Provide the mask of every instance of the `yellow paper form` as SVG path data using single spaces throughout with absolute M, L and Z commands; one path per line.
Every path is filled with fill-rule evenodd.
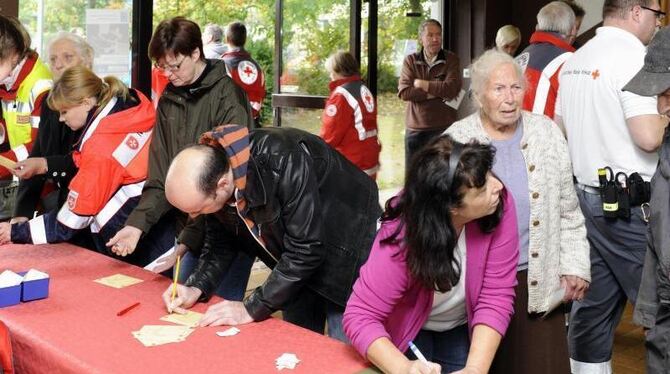
M 160 320 L 174 323 L 186 326 L 195 327 L 200 319 L 202 318 L 202 313 L 195 312 L 191 311 L 188 311 L 184 314 L 173 313 L 164 316 L 160 318 Z
M 120 274 L 116 274 L 114 275 L 94 280 L 95 282 L 111 287 L 120 289 L 129 286 L 139 283 L 143 282 L 143 280 L 131 277 L 126 275 Z
M 184 341 L 194 330 L 187 326 L 173 326 L 151 325 L 145 325 L 140 330 L 131 332 L 133 333 L 131 334 L 145 346 L 148 347 Z

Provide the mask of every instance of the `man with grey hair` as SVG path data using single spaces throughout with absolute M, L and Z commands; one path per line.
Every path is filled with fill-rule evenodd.
M 456 109 L 445 102 L 456 98 L 460 93 L 462 84 L 459 59 L 455 54 L 442 48 L 442 28 L 440 23 L 432 18 L 422 22 L 419 28 L 420 43 L 423 47 L 417 52 L 405 57 L 399 80 L 398 95 L 402 100 L 407 102 L 406 112 L 405 154 L 406 166 L 409 162 L 412 155 L 430 141 L 433 137 L 438 136 L 457 119 Z
M 586 220 L 587 234 L 591 248 L 591 286 L 584 299 L 573 303 L 571 312 L 568 338 L 573 373 L 611 373 L 611 361 L 614 333 L 627 300 L 636 305 L 647 244 L 647 210 L 649 199 L 649 183 L 659 160 L 657 150 L 661 143 L 668 118 L 657 113 L 657 99 L 621 90 L 643 65 L 648 44 L 660 23 L 663 15 L 658 0 L 605 0 L 603 8 L 604 22 L 593 38 L 573 54 L 563 67 L 559 77 L 559 93 L 556 108 L 556 119 L 559 124 L 563 123 L 570 152 L 580 205 Z
M 553 1 L 542 7 L 537 15 L 537 23 L 536 30 L 530 38 L 530 45 L 515 58 L 524 71 L 528 84 L 522 108 L 537 114 L 544 114 L 553 119 L 558 86 L 558 77 L 562 66 L 575 50 L 569 41 L 571 36 L 576 33 L 574 12 L 568 5 L 561 1 Z
M 210 59 L 221 59 L 223 54 L 228 50 L 227 46 L 223 42 L 223 29 L 219 25 L 213 24 L 209 24 L 205 26 L 202 34 L 203 50 L 205 58 Z
M 659 163 L 651 182 L 651 194 L 649 206 L 651 219 L 649 223 L 650 233 L 641 282 L 634 313 L 634 321 L 648 329 L 646 335 L 647 357 L 647 373 L 669 373 L 667 360 L 670 355 L 670 319 L 670 233 L 667 229 L 670 225 L 670 151 L 670 133 L 666 130 L 659 154 Z M 655 35 L 648 47 L 644 65 L 638 73 L 623 89 L 643 96 L 658 96 L 657 109 L 660 114 L 666 116 L 670 115 L 670 28 L 664 28 Z
M 575 15 L 575 34 L 570 36 L 568 39 L 569 44 L 573 45 L 576 49 L 580 47 L 576 42 L 577 34 L 579 31 L 586 13 L 583 7 L 577 3 L 573 0 L 559 0 L 565 3 L 571 8 Z

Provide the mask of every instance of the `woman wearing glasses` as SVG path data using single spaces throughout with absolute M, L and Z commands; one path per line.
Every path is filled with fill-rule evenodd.
M 149 55 L 159 70 L 168 78 L 169 82 L 158 101 L 155 134 L 152 140 L 149 158 L 149 178 L 145 184 L 140 202 L 128 219 L 125 226 L 108 243 L 117 254 L 126 255 L 134 251 L 141 236 L 173 209 L 167 201 L 164 192 L 165 176 L 170 162 L 179 151 L 197 142 L 200 135 L 220 125 L 235 124 L 251 127 L 253 123 L 250 106 L 243 90 L 237 86 L 227 74 L 223 60 L 205 60 L 200 28 L 195 22 L 181 17 L 176 17 L 161 22 L 156 28 L 149 45 Z M 182 231 L 187 217 L 180 213 L 178 227 L 179 243 L 173 259 L 189 250 L 198 252 L 201 245 L 202 235 L 197 224 Z M 243 269 L 225 289 L 235 290 L 235 294 L 224 294 L 225 299 L 240 300 L 246 287 L 248 276 L 253 259 L 245 255 L 232 268 L 233 273 L 236 269 Z M 189 254 L 181 267 L 187 272 L 195 263 L 198 256 Z M 165 266 L 171 267 L 172 262 L 166 262 Z
M 518 239 L 514 201 L 491 171 L 494 157 L 493 147 L 477 143 L 461 144 L 444 135 L 434 140 L 417 153 L 409 167 L 404 190 L 388 202 L 368 260 L 361 270 L 346 308 L 343 321 L 346 334 L 359 352 L 386 373 L 475 373 L 486 373 L 512 316 L 518 252 Z M 424 357 L 410 352 L 407 346 L 412 339 Z

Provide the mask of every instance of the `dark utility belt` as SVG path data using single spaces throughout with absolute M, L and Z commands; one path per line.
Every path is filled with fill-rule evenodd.
M 629 176 L 622 172 L 614 173 L 610 167 L 606 166 L 598 169 L 599 189 L 603 207 L 603 216 L 611 218 L 622 218 L 626 219 L 630 218 L 631 207 L 639 206 L 648 203 L 650 198 L 650 183 L 643 180 L 637 171 Z

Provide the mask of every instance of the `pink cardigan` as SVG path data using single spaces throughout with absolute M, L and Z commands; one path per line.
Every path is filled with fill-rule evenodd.
M 388 337 L 402 353 L 407 349 L 409 341 L 414 338 L 427 320 L 432 307 L 434 291 L 424 287 L 411 277 L 406 266 L 404 245 L 380 244 L 381 240 L 396 231 L 400 220 L 394 220 L 383 224 L 377 235 L 368 260 L 361 270 L 345 309 L 343 323 L 345 332 L 354 346 L 363 357 L 367 357 L 367 350 L 371 343 L 380 337 Z M 518 237 L 515 207 L 510 193 L 505 193 L 503 217 L 494 231 L 488 234 L 482 233 L 476 221 L 466 224 L 466 308 L 470 334 L 476 324 L 484 324 L 504 335 L 513 313 L 518 259 Z

